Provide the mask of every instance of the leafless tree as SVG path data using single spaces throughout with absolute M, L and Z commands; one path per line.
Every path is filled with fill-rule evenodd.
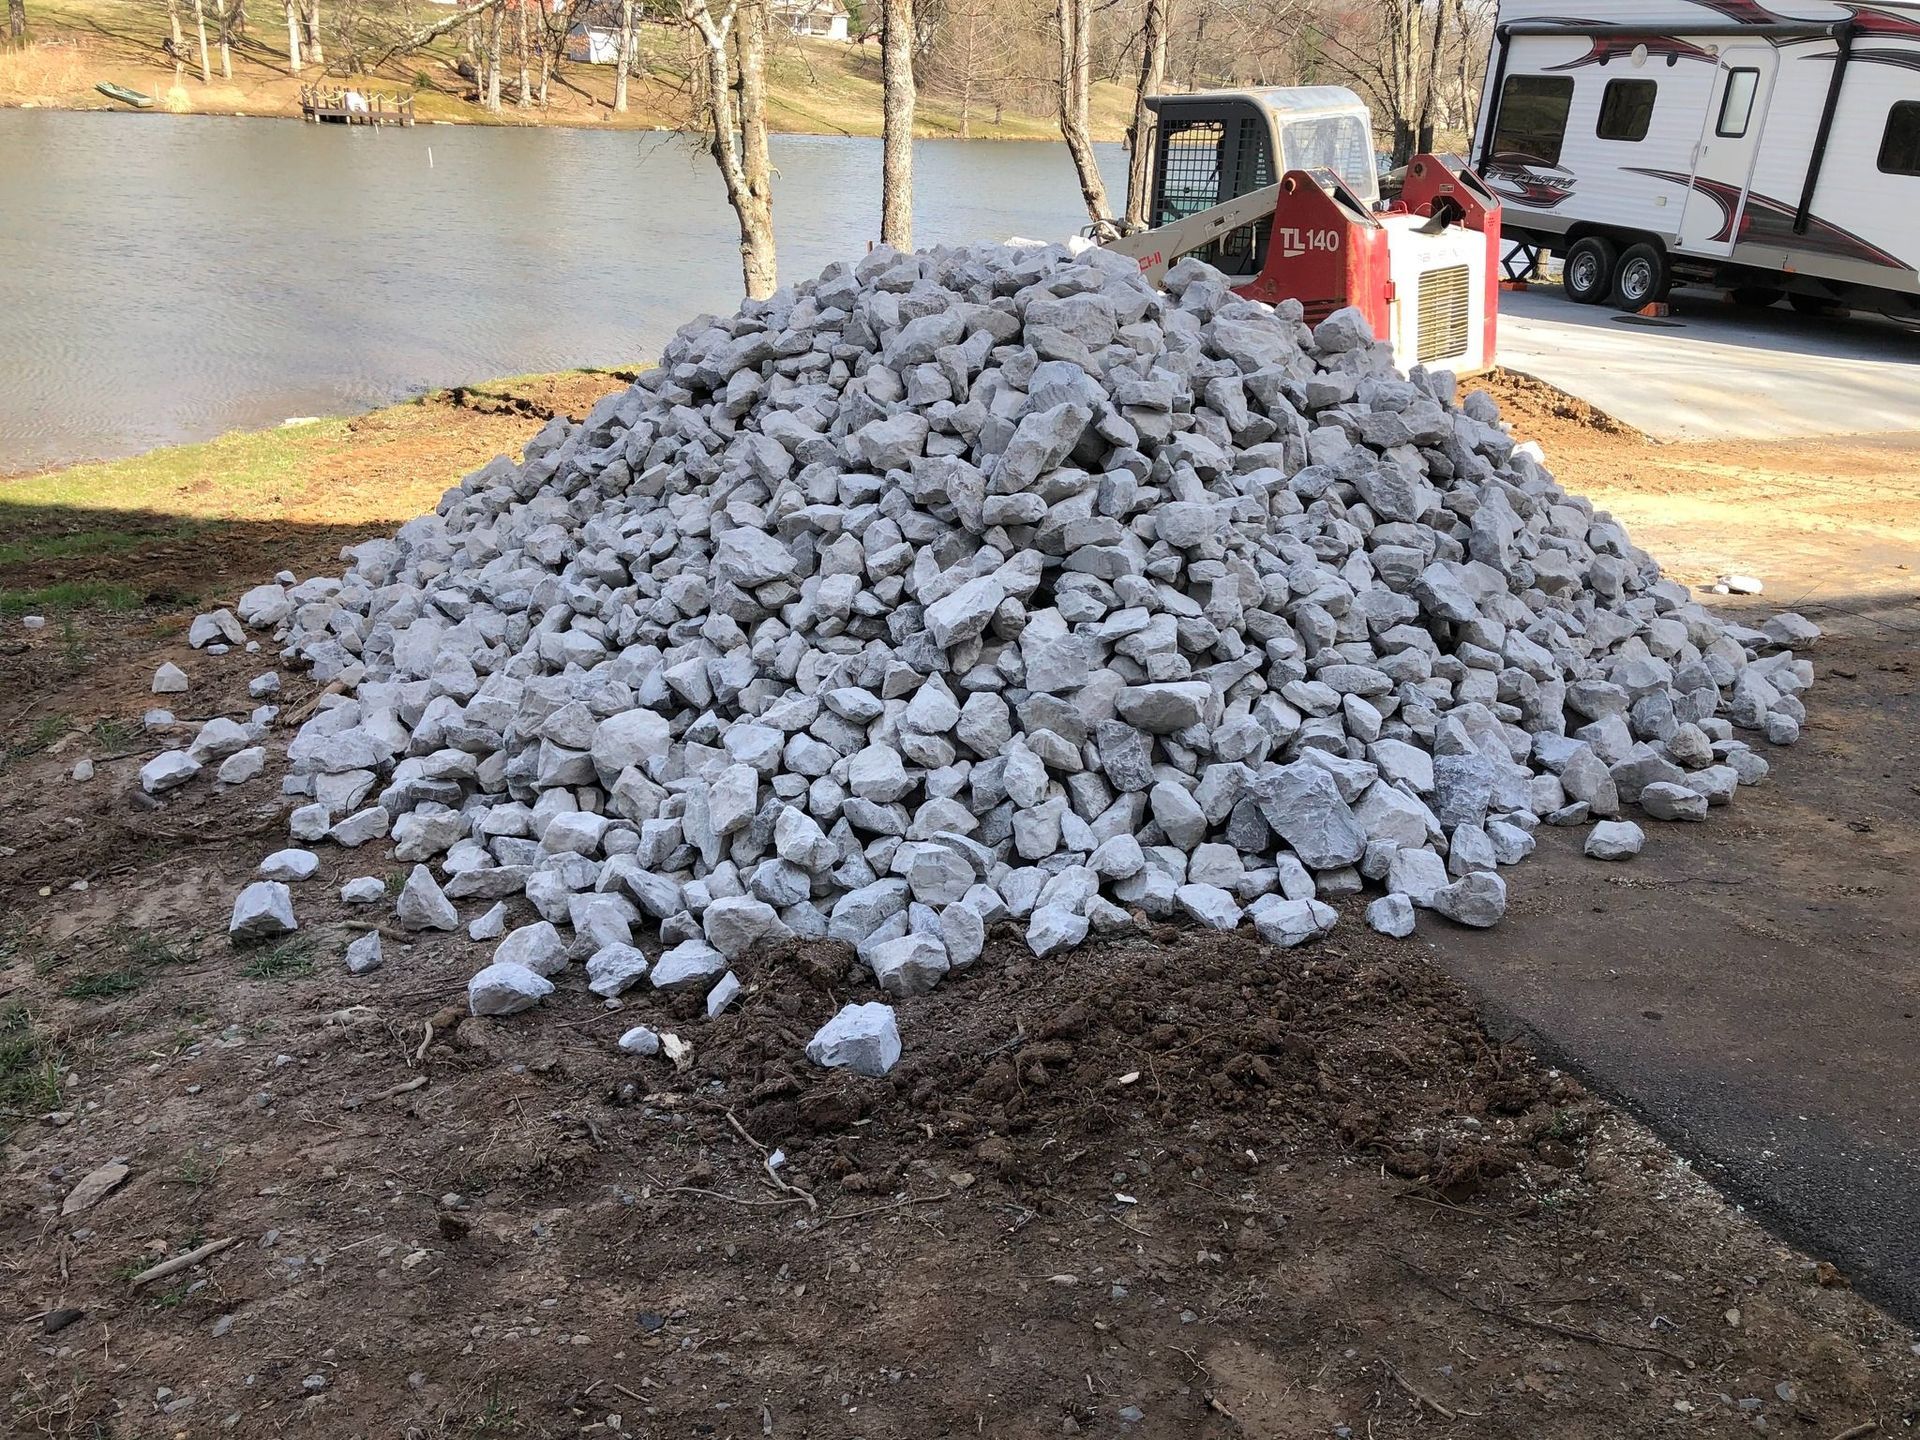
M 763 298 L 774 293 L 777 274 L 772 211 L 771 174 L 765 116 L 766 0 L 679 0 L 682 18 L 699 38 L 709 145 L 739 224 L 744 287 L 749 297 Z M 737 90 L 732 75 L 737 67 Z
M 184 88 L 185 46 L 179 9 L 178 0 L 166 0 L 171 33 L 168 48 L 174 62 L 174 88 Z
M 203 0 L 194 0 L 194 13 L 198 37 L 198 51 L 199 67 L 203 84 L 211 84 L 211 69 Z
M 1075 166 L 1086 207 L 1097 236 L 1109 239 L 1119 231 L 1112 217 L 1110 203 L 1089 137 L 1089 93 L 1091 82 L 1090 35 L 1091 0 L 1056 0 L 1055 18 L 1058 29 L 1059 55 L 1058 119 L 1061 132 Z
M 283 0 L 288 38 L 289 69 L 294 74 L 301 74 L 303 66 L 300 25 L 296 12 L 294 0 Z
M 1383 121 L 1390 132 L 1393 163 L 1402 165 L 1432 143 L 1437 92 L 1442 79 L 1441 62 L 1451 30 L 1458 29 L 1462 0 L 1375 0 L 1366 10 L 1343 17 L 1350 23 L 1329 25 L 1325 38 L 1327 59 L 1366 92 L 1375 107 L 1377 124 Z
M 904 252 L 913 248 L 913 131 L 916 102 L 914 55 L 916 37 L 913 0 L 882 0 L 883 94 L 883 142 L 881 243 Z
M 487 19 L 483 98 L 484 105 L 489 114 L 498 115 L 501 110 L 501 83 L 500 79 L 502 52 L 503 5 L 495 5 Z
M 232 75 L 231 50 L 232 0 L 215 0 L 216 38 L 222 77 L 231 81 Z
M 9 38 L 16 46 L 25 42 L 27 14 L 24 0 L 9 0 Z
M 1008 14 L 1002 0 L 944 0 L 944 18 L 924 53 L 916 58 L 916 80 L 924 92 L 951 97 L 957 106 L 960 137 L 971 138 L 975 113 L 990 103 L 997 113 L 1005 99 L 1020 17 Z
M 1146 0 L 1142 23 L 1141 50 L 1133 118 L 1127 134 L 1129 153 L 1126 223 L 1130 230 L 1149 226 L 1148 208 L 1151 203 L 1152 169 L 1155 135 L 1155 117 L 1145 101 L 1163 90 L 1173 0 Z
M 530 30 L 528 18 L 528 0 L 516 0 L 517 34 L 516 56 L 518 65 L 517 107 L 524 111 L 529 108 L 532 100 L 530 78 Z
M 619 30 L 616 51 L 615 93 L 613 107 L 616 112 L 623 113 L 627 111 L 629 102 L 628 85 L 634 39 L 634 13 L 633 0 L 621 0 Z
M 325 66 L 325 52 L 322 36 L 321 13 L 321 0 L 306 0 L 302 13 L 302 25 L 307 59 L 316 66 Z

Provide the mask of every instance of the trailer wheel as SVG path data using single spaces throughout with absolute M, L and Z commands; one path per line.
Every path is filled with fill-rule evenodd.
M 1671 288 L 1671 269 L 1663 252 L 1656 246 L 1643 242 L 1630 247 L 1622 256 L 1614 276 L 1613 304 L 1616 308 L 1629 312 L 1637 311 L 1648 305 L 1664 300 Z
M 1563 261 L 1563 290 L 1569 299 L 1582 304 L 1597 304 L 1606 298 L 1612 289 L 1617 253 L 1616 247 L 1604 236 L 1588 235 L 1575 242 Z

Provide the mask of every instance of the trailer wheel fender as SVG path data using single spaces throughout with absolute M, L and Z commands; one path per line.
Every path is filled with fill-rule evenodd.
M 1663 301 L 1671 289 L 1672 279 L 1671 268 L 1663 248 L 1648 242 L 1641 242 L 1632 246 L 1621 255 L 1615 272 L 1612 302 L 1616 308 L 1629 312 L 1638 311 L 1647 305 Z
M 1604 235 L 1591 234 L 1576 240 L 1565 256 L 1562 273 L 1563 290 L 1569 299 L 1582 304 L 1598 304 L 1612 292 L 1618 252 L 1613 242 Z

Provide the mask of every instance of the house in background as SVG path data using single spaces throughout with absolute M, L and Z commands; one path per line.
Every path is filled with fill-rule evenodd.
M 784 25 L 794 36 L 844 41 L 849 40 L 849 12 L 842 0 L 773 0 L 771 11 L 774 23 Z
M 616 65 L 619 58 L 619 32 L 617 27 L 593 23 L 575 23 L 568 32 L 566 55 L 571 62 L 593 65 Z
M 568 33 L 566 52 L 567 59 L 575 63 L 594 65 L 616 65 L 619 59 L 621 14 L 617 0 L 595 0 L 580 10 Z M 565 5 L 566 0 L 559 0 L 556 9 Z

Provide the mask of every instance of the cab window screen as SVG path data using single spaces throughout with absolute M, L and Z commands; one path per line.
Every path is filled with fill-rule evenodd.
M 1490 154 L 1497 156 L 1523 157 L 1548 167 L 1558 163 L 1566 131 L 1574 84 L 1569 76 L 1511 76 L 1502 87 L 1497 123 Z

